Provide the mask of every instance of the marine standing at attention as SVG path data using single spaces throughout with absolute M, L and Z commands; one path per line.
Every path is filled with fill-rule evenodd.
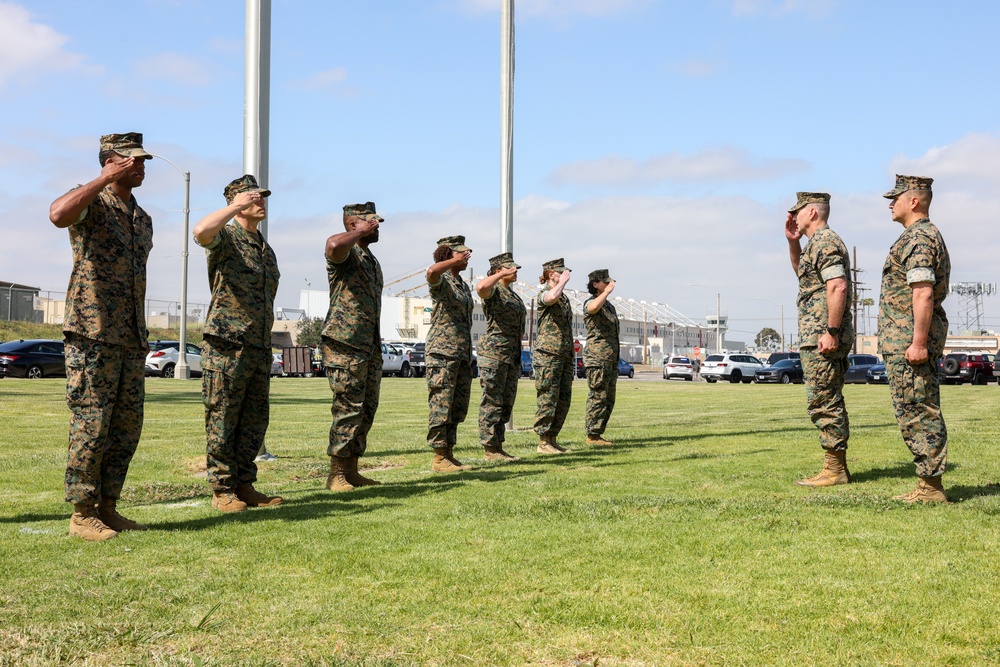
M 479 412 L 480 441 L 484 448 L 486 461 L 514 461 L 518 459 L 504 451 L 505 424 L 510 420 L 517 393 L 518 381 L 521 375 L 521 345 L 526 323 L 526 311 L 522 298 L 510 287 L 517 279 L 519 265 L 515 263 L 510 252 L 491 257 L 489 274 L 476 285 L 476 290 L 482 301 L 488 329 L 478 344 L 478 362 L 482 395 Z
M 209 283 L 212 295 L 205 324 L 201 363 L 207 446 L 207 479 L 213 491 L 212 507 L 226 513 L 243 511 L 250 507 L 279 505 L 284 501 L 281 497 L 264 495 L 254 488 L 257 477 L 256 455 L 263 443 L 269 422 L 269 388 L 271 361 L 271 329 L 274 317 L 274 301 L 280 276 L 274 251 L 257 227 L 267 216 L 265 200 L 272 192 L 259 187 L 254 176 L 248 174 L 229 183 L 223 192 L 227 205 L 203 218 L 193 229 L 194 240 L 206 250 Z
M 587 333 L 587 341 L 584 353 L 584 362 L 589 391 L 586 405 L 585 426 L 587 444 L 597 446 L 612 446 L 611 442 L 602 438 L 616 401 L 616 391 L 620 353 L 619 331 L 620 325 L 616 309 L 608 299 L 616 284 L 609 274 L 608 269 L 598 269 L 588 275 L 588 291 L 591 296 L 584 303 L 584 317 Z
M 460 272 L 466 269 L 472 252 L 465 244 L 465 236 L 449 236 L 439 240 L 433 256 L 434 261 L 425 274 L 434 306 L 426 344 L 426 360 L 429 412 L 427 443 L 433 450 L 432 471 L 437 472 L 451 472 L 470 469 L 455 458 L 453 451 L 457 441 L 457 428 L 466 418 L 471 396 L 472 370 L 472 353 L 471 334 L 473 302 L 470 286 L 461 278 Z
M 563 291 L 571 276 L 571 270 L 565 267 L 563 257 L 543 264 L 543 271 L 539 282 L 545 285 L 539 295 L 538 328 L 534 344 L 533 361 L 536 388 L 537 408 L 534 428 L 540 439 L 537 452 L 547 454 L 558 454 L 568 451 L 557 444 L 557 437 L 565 421 L 570 405 L 575 371 L 572 326 L 573 315 L 570 301 Z
M 325 248 L 329 286 L 329 307 L 323 330 L 321 347 L 329 385 L 333 395 L 331 411 L 332 415 L 328 452 L 331 462 L 326 488 L 334 492 L 349 491 L 359 486 L 378 485 L 378 481 L 362 476 L 359 471 L 359 460 L 366 452 L 367 440 L 379 403 L 382 365 L 380 323 L 383 276 L 380 264 L 369 246 L 378 242 L 380 225 L 385 220 L 377 214 L 374 202 L 343 206 L 343 223 L 346 231 L 328 237 Z
M 59 197 L 50 205 L 50 220 L 58 228 L 68 228 L 73 256 L 73 267 L 67 292 L 64 326 L 67 385 L 66 398 L 71 412 L 68 454 L 65 476 L 65 499 L 74 506 L 68 533 L 91 541 L 108 540 L 127 530 L 147 530 L 144 526 L 119 515 L 116 506 L 142 431 L 144 411 L 144 369 L 149 337 L 145 319 L 146 265 L 152 245 L 152 218 L 139 206 L 131 192 L 145 181 L 145 161 L 153 157 L 143 149 L 141 133 L 110 134 L 100 138 L 99 159 L 101 170 L 99 177 Z
M 878 350 L 884 357 L 896 417 L 905 443 L 912 453 L 919 479 L 915 490 L 894 498 L 908 503 L 948 502 L 941 479 L 946 469 L 947 430 L 941 409 L 937 362 L 943 354 L 948 332 L 948 320 L 942 304 L 948 293 L 951 266 L 949 253 L 941 233 L 929 218 L 933 178 L 897 175 L 895 187 L 883 196 L 890 199 L 891 218 L 905 228 L 891 247 L 883 268 L 879 308 Z
M 795 203 L 788 213 L 785 224 L 785 235 L 788 242 L 791 265 L 798 278 L 798 319 L 801 357 L 807 392 L 808 413 L 819 430 L 820 445 L 825 452 L 823 468 L 817 475 L 796 481 L 800 486 L 825 487 L 850 483 L 851 478 L 847 465 L 849 422 L 843 391 L 848 355 L 853 343 L 853 327 L 845 314 L 850 312 L 852 296 L 849 254 L 840 236 L 829 227 L 830 195 L 826 193 L 799 192 Z M 799 241 L 804 235 L 810 239 L 803 250 Z

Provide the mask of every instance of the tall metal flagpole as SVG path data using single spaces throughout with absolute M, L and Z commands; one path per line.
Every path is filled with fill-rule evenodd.
M 512 181 L 513 177 L 513 106 L 515 57 L 514 52 L 514 0 L 503 0 L 501 27 L 501 199 L 500 203 L 501 223 L 501 252 L 513 252 L 513 219 L 512 215 L 513 203 Z

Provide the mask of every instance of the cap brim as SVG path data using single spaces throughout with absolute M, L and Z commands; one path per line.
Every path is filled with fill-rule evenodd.
M 154 158 L 151 154 L 140 148 L 134 148 L 130 149 L 116 150 L 114 152 L 127 157 L 150 159 Z
M 468 247 L 464 245 L 454 245 L 456 246 L 451 246 L 451 249 L 456 252 L 467 252 L 472 250 Z
M 899 192 L 895 189 L 888 192 L 883 195 L 884 198 L 891 199 L 895 198 L 906 191 L 900 189 Z
M 271 195 L 271 191 L 268 189 L 258 189 L 254 190 L 251 190 L 251 192 L 256 192 L 260 193 L 262 197 L 267 197 Z

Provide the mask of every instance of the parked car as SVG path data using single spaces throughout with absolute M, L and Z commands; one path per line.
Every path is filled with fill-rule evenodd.
M 762 362 L 752 355 L 743 353 L 725 353 L 721 354 L 712 354 L 707 356 L 701 370 L 701 375 L 708 383 L 714 383 L 720 380 L 727 380 L 732 383 L 742 382 L 746 384 L 753 382 L 756 372 L 764 366 Z
M 848 356 L 848 368 L 845 375 L 845 383 L 849 384 L 854 383 L 862 384 L 867 382 L 867 378 L 868 370 L 872 367 L 879 364 L 878 357 L 874 355 L 862 354 L 852 354 Z
M 629 378 L 634 378 L 635 373 L 634 366 L 630 363 L 619 357 L 617 368 L 619 376 L 626 376 Z
M 20 377 L 32 379 L 55 376 L 65 376 L 65 359 L 64 342 L 59 340 L 39 339 L 23 339 L 0 344 L 0 377 Z
M 871 384 L 888 384 L 888 379 L 884 363 L 879 363 L 868 370 L 866 378 L 866 383 Z
M 283 373 L 283 355 L 280 353 L 272 353 L 272 362 L 270 372 L 270 376 L 281 376 Z
M 408 355 L 398 348 L 393 345 L 385 343 L 381 343 L 381 352 L 383 361 L 382 376 L 395 375 L 399 377 L 410 377 L 414 374 Z
M 179 355 L 179 343 L 174 342 L 174 346 L 161 347 L 155 351 L 151 350 L 147 355 L 145 362 L 145 375 L 171 378 L 175 376 L 175 370 Z M 187 355 L 186 359 L 192 377 L 201 377 L 201 350 L 199 346 L 191 343 L 186 343 Z
M 800 352 L 773 352 L 768 358 L 765 365 L 773 365 L 782 360 L 787 359 L 800 359 Z
M 581 378 L 586 378 L 586 370 L 582 356 L 577 356 L 575 359 L 576 377 Z
M 780 383 L 784 384 L 804 382 L 803 370 L 801 359 L 786 358 L 776 363 L 757 370 L 754 377 L 754 381 L 758 383 Z
M 527 350 L 521 350 L 521 376 L 523 377 L 534 378 L 533 367 L 533 361 L 532 363 L 533 356 L 531 351 Z
M 670 356 L 664 358 L 663 371 L 663 379 L 681 378 L 687 381 L 693 381 L 695 365 L 691 358 L 686 356 Z
M 392 343 L 398 348 L 408 355 L 410 364 L 415 377 L 424 377 L 426 373 L 425 343 Z
M 961 384 L 968 381 L 972 384 L 981 385 L 991 382 L 996 382 L 997 378 L 994 373 L 994 355 L 981 353 L 968 354 L 964 353 L 949 353 L 939 361 L 939 379 L 946 384 Z

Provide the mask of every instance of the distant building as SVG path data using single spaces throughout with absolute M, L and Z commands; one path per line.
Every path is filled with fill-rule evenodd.
M 11 321 L 43 322 L 44 316 L 43 305 L 38 296 L 40 288 L 8 282 L 0 281 L 0 319 Z

